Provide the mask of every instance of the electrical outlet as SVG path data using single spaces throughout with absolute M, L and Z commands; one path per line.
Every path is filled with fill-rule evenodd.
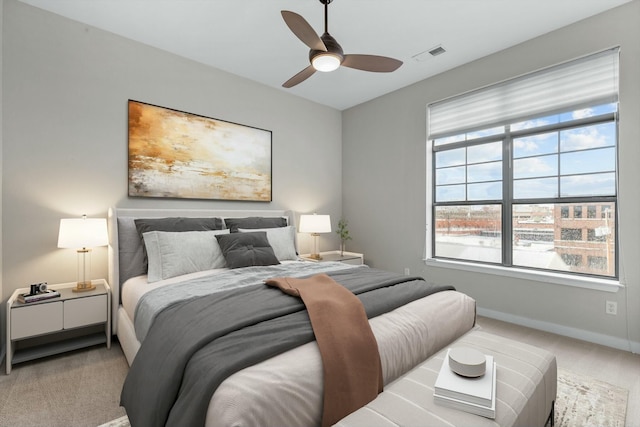
M 404 275 L 409 276 L 410 274 L 410 268 L 406 267 L 408 268 L 404 268 Z
M 606 301 L 605 314 L 617 315 L 617 302 L 613 301 Z

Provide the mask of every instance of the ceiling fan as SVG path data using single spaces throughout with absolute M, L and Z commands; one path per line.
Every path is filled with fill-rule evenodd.
M 318 71 L 326 72 L 333 71 L 340 66 L 366 71 L 377 72 L 392 72 L 401 66 L 403 62 L 392 58 L 374 55 L 344 54 L 341 45 L 328 33 L 328 4 L 334 0 L 319 0 L 324 6 L 325 29 L 322 36 L 318 36 L 308 22 L 301 15 L 285 10 L 281 11 L 283 19 L 292 32 L 306 45 L 310 48 L 309 57 L 311 64 L 284 83 L 283 87 L 290 88 L 302 82 Z

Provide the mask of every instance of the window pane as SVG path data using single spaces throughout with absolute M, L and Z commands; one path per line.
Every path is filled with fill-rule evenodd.
M 502 179 L 502 162 L 490 162 L 492 163 L 487 163 L 468 166 L 467 169 L 468 179 L 467 177 L 467 182 L 471 182 L 494 181 Z
M 447 186 L 442 186 L 436 187 L 436 202 L 459 201 L 465 201 L 465 185 L 449 185 Z
M 460 148 L 451 150 L 436 152 L 435 155 L 435 161 L 436 168 L 439 168 L 451 166 L 464 165 L 466 160 L 465 157 L 465 148 Z
M 514 139 L 514 158 L 533 156 L 537 155 L 557 153 L 558 149 L 558 132 L 551 132 Z
M 467 140 L 470 140 L 485 137 L 499 134 L 504 133 L 504 126 L 499 126 L 493 128 L 480 130 L 480 131 L 471 132 L 467 133 Z
M 615 122 L 601 124 L 572 129 L 560 132 L 560 147 L 562 152 L 587 149 L 600 147 L 615 146 Z
M 487 200 L 498 200 L 502 198 L 502 182 L 488 182 L 486 183 L 472 184 L 468 184 L 467 188 L 468 194 L 468 200 L 472 201 Z
M 610 148 L 581 151 L 560 154 L 560 165 L 562 175 L 615 171 L 616 163 L 616 154 L 615 147 Z
M 561 258 L 566 265 L 571 268 L 577 268 L 581 266 L 582 264 L 583 259 L 582 255 L 578 254 L 573 254 L 561 253 Z
M 469 164 L 478 163 L 493 161 L 498 161 L 502 160 L 502 143 L 500 140 L 499 142 L 483 144 L 482 145 L 472 146 L 467 148 L 467 160 Z
M 518 266 L 615 277 L 615 217 L 611 203 L 591 204 L 572 203 L 574 204 L 537 204 L 513 205 L 513 265 Z M 589 211 L 589 207 L 595 207 L 598 212 L 605 212 L 605 218 L 598 219 L 576 218 L 575 211 Z M 588 261 L 590 257 L 594 257 L 592 261 Z
M 561 234 L 560 236 L 561 240 L 567 240 L 572 241 L 583 240 L 582 237 L 582 230 L 577 228 L 561 228 Z
M 603 230 L 599 228 L 597 229 L 588 229 L 587 232 L 587 240 L 590 241 L 596 241 L 600 242 L 605 241 L 606 236 L 603 231 Z
M 551 155 L 549 156 L 530 157 L 528 158 L 514 160 L 513 165 L 513 172 L 515 180 L 516 179 L 549 176 L 558 176 L 558 155 Z
M 615 183 L 615 173 L 605 173 L 603 174 L 596 174 L 561 177 L 560 179 L 561 197 L 587 196 L 613 196 L 616 194 Z
M 530 179 L 514 180 L 513 189 L 514 199 L 522 199 L 545 198 L 557 197 L 558 187 L 558 182 L 557 178 L 544 178 L 542 179 L 538 178 L 536 179 Z
M 466 181 L 465 170 L 465 166 L 461 167 L 452 167 L 441 169 L 436 169 L 436 185 L 452 184 L 463 183 Z
M 580 109 L 564 113 L 546 116 L 532 119 L 512 124 L 510 127 L 512 131 L 517 131 L 525 129 L 533 129 L 537 127 L 547 126 L 553 124 L 562 123 L 585 118 L 592 117 L 617 111 L 617 103 L 611 103 L 592 107 Z
M 481 206 L 440 206 L 435 208 L 435 255 L 441 257 L 496 263 L 502 263 L 501 234 L 501 205 L 483 205 Z
M 576 205 L 578 206 L 574 206 L 574 218 L 582 218 L 582 206 Z
M 557 115 L 553 115 L 532 119 L 512 124 L 510 128 L 513 131 L 517 131 L 527 129 L 532 129 L 557 123 L 559 122 L 559 115 L 555 114 Z
M 463 141 L 465 140 L 466 134 L 458 134 L 460 135 L 448 136 L 450 137 L 439 138 L 434 140 L 434 146 L 446 145 L 447 144 Z
M 559 115 L 561 122 L 565 122 L 584 118 L 596 116 L 617 111 L 617 103 L 611 103 L 598 106 L 577 110 Z
M 607 260 L 605 257 L 597 256 L 588 256 L 588 267 L 593 270 L 606 270 L 607 268 Z

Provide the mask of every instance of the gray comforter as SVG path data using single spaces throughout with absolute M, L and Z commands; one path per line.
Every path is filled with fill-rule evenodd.
M 122 391 L 121 400 L 133 427 L 184 426 L 203 426 L 211 397 L 218 385 L 234 372 L 311 341 L 314 337 L 305 307 L 299 299 L 284 294 L 276 289 L 260 284 L 192 299 L 167 307 L 156 317 L 131 367 Z M 439 291 L 454 289 L 450 286 L 437 286 L 421 280 L 373 269 L 357 268 L 329 273 L 329 275 L 359 296 L 369 318 L 385 313 L 407 303 Z

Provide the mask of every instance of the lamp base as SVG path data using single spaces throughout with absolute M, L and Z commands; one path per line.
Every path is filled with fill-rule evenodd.
M 310 258 L 316 260 L 321 260 L 323 259 L 321 255 L 318 253 L 314 254 L 310 254 L 309 257 Z
M 83 292 L 90 291 L 96 289 L 96 286 L 94 285 L 90 282 L 77 282 L 77 283 L 76 287 L 72 288 L 73 293 L 74 292 Z

